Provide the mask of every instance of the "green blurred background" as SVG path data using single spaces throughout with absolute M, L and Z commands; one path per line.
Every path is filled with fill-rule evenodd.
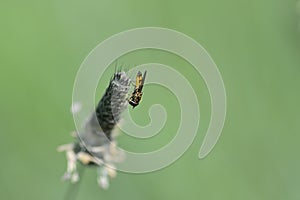
M 210 105 L 208 93 L 202 78 L 195 74 L 191 67 L 181 59 L 168 53 L 157 51 L 142 51 L 126 55 L 119 60 L 129 66 L 149 62 L 158 62 L 172 66 L 189 78 L 200 100 L 201 114 L 201 122 L 197 138 L 187 152 L 175 164 L 156 172 L 138 175 L 119 173 L 107 192 L 97 187 L 95 169 L 87 169 L 80 185 L 77 199 L 128 199 L 132 200 L 173 199 L 230 199 L 293 200 L 300 199 L 299 121 L 300 117 L 298 105 L 300 101 L 300 33 L 298 27 L 300 16 L 297 16 L 295 0 L 272 0 L 184 1 L 180 2 L 168 0 L 136 1 L 131 0 L 115 1 L 108 0 L 64 1 L 55 0 L 51 1 L 31 0 L 27 1 L 1 1 L 0 12 L 0 64 L 1 68 L 0 89 L 1 93 L 0 108 L 0 154 L 1 158 L 0 173 L 0 199 L 43 199 L 47 200 L 62 199 L 70 184 L 59 181 L 67 166 L 64 154 L 55 152 L 58 145 L 71 142 L 70 132 L 75 128 L 70 112 L 72 89 L 76 73 L 82 61 L 97 44 L 114 34 L 132 28 L 148 26 L 158 26 L 174 29 L 190 36 L 204 46 L 217 64 L 225 82 L 228 104 L 226 123 L 221 137 L 213 151 L 203 160 L 198 160 L 198 154 L 210 117 Z M 179 120 L 178 103 L 175 97 L 167 89 L 149 85 L 146 89 L 142 105 L 131 113 L 136 122 L 142 125 L 150 122 L 146 111 L 154 103 L 163 103 L 172 117 L 168 119 L 166 126 L 159 135 L 148 141 L 135 139 L 122 135 L 119 140 L 121 146 L 129 150 L 147 151 L 161 146 L 172 138 Z M 100 98 L 111 75 L 112 69 L 99 82 L 97 97 Z

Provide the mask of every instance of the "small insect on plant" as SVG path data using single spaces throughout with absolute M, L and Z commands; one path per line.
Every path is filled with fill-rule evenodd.
M 129 104 L 134 108 L 138 105 L 141 100 L 143 94 L 142 90 L 144 85 L 145 80 L 147 71 L 145 71 L 143 77 L 142 74 L 139 70 L 136 77 L 136 82 L 134 90 L 131 95 L 129 99 L 128 100 Z

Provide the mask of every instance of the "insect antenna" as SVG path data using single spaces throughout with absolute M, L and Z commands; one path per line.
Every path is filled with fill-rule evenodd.
M 145 80 L 147 72 L 148 71 L 145 71 L 143 77 L 142 81 L 142 85 L 144 85 Z

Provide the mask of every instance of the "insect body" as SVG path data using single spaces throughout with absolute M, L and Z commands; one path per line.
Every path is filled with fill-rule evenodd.
M 136 77 L 136 82 L 135 87 L 133 92 L 128 100 L 129 103 L 133 108 L 137 106 L 141 100 L 143 92 L 142 91 L 144 84 L 144 83 L 146 76 L 147 71 L 145 71 L 143 77 L 142 74 L 139 70 Z

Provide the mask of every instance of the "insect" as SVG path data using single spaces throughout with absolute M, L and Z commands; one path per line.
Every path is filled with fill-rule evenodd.
M 138 105 L 141 100 L 143 94 L 142 90 L 144 85 L 144 83 L 146 76 L 147 71 L 145 71 L 143 77 L 142 74 L 139 70 L 136 77 L 136 82 L 134 90 L 131 95 L 129 99 L 128 100 L 129 104 L 134 108 Z

